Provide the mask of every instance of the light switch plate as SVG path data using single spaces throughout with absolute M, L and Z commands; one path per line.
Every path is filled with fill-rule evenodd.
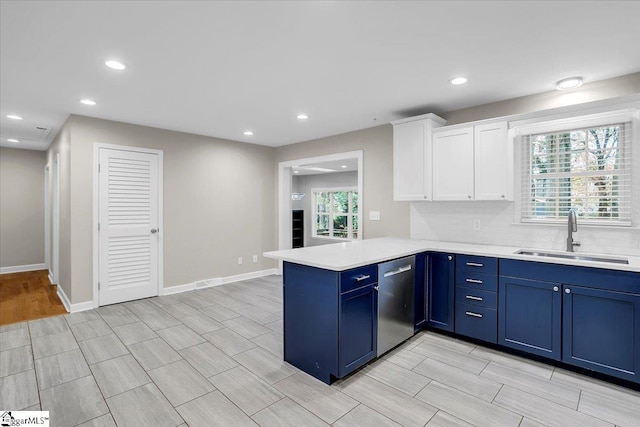
M 369 219 L 373 221 L 379 221 L 380 219 L 380 211 L 370 211 L 369 214 Z

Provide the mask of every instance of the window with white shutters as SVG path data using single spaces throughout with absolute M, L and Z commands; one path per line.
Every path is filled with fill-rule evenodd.
M 631 166 L 632 142 L 630 121 L 603 123 L 587 125 L 577 119 L 574 126 L 567 122 L 565 129 L 533 132 L 521 134 L 522 148 L 522 178 L 521 221 L 526 222 L 556 222 L 565 221 L 570 209 L 574 209 L 582 223 L 631 226 L 631 187 L 632 181 Z

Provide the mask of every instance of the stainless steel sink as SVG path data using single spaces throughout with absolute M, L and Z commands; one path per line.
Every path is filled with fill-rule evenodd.
M 629 264 L 628 259 L 626 258 L 595 256 L 591 255 L 574 253 L 568 253 L 550 252 L 530 250 L 519 250 L 515 254 L 539 257 L 546 257 L 577 260 L 586 261 L 599 262 L 623 264 Z

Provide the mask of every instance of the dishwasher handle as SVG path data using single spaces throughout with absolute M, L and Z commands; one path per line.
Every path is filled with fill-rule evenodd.
M 406 264 L 408 265 L 398 268 L 398 269 L 386 272 L 383 275 L 384 278 L 388 277 L 403 273 L 411 270 L 412 268 L 411 264 Z

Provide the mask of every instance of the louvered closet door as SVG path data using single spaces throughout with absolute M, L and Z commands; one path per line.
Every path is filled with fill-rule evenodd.
M 158 295 L 159 291 L 158 269 L 160 260 L 158 255 L 159 239 L 158 223 L 159 195 L 159 159 L 157 154 L 100 148 L 99 189 L 99 252 L 99 283 L 100 305 L 110 304 Z

